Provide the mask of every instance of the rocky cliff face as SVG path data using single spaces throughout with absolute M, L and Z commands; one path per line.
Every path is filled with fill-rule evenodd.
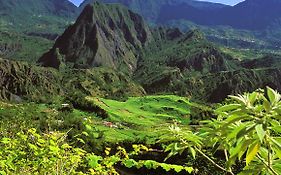
M 30 65 L 25 63 L 5 60 L 0 58 L 0 99 L 15 101 L 19 101 L 28 99 L 33 100 L 46 100 L 43 98 L 49 98 L 50 101 L 54 96 L 58 95 L 62 95 L 63 93 L 59 84 L 61 81 L 61 77 L 54 71 L 50 69 L 42 68 Z
M 146 51 L 144 56 L 139 62 L 137 69 L 135 72 L 135 79 L 139 81 L 149 93 L 166 92 L 178 93 L 176 91 L 180 92 L 179 94 L 183 95 L 187 89 L 184 80 L 197 75 L 203 75 L 216 73 L 218 72 L 235 70 L 239 66 L 237 61 L 228 55 L 224 53 L 207 41 L 202 33 L 197 30 L 188 32 L 189 33 L 184 34 L 175 29 L 171 30 L 160 29 L 154 32 L 154 39 L 161 42 L 155 42 L 156 44 L 149 47 Z
M 23 62 L 11 61 L 0 58 L 0 100 L 6 100 L 18 102 L 25 100 L 44 102 L 52 102 L 55 100 L 67 98 L 70 99 L 78 97 L 82 98 L 88 95 L 95 96 L 121 99 L 130 96 L 138 96 L 143 95 L 146 93 L 141 86 L 131 81 L 131 79 L 122 73 L 108 68 L 98 68 L 83 70 L 72 69 L 65 72 L 60 72 L 54 69 L 35 66 Z
M 67 72 L 63 82 L 67 89 L 72 89 L 71 92 L 76 92 L 93 96 L 104 96 L 111 97 L 115 94 L 120 94 L 119 97 L 125 94 L 140 95 L 145 94 L 145 91 L 150 94 L 161 93 L 170 93 L 188 96 L 207 101 L 216 102 L 224 99 L 227 95 L 240 92 L 253 90 L 270 84 L 280 90 L 281 86 L 277 77 L 279 76 L 279 68 L 263 71 L 259 70 L 260 65 L 265 63 L 251 61 L 241 62 L 222 52 L 219 48 L 208 42 L 204 36 L 200 31 L 196 30 L 184 33 L 177 29 L 158 28 L 150 29 L 144 22 L 140 16 L 119 5 L 94 3 L 95 4 L 86 6 L 84 10 L 74 25 L 70 26 L 56 42 L 52 49 L 41 57 L 39 61 L 42 65 L 59 69 Z M 144 89 L 132 82 L 130 78 L 142 85 Z M 274 57 L 272 64 L 276 65 L 279 59 Z M 273 78 L 265 78 L 268 76 Z
M 95 3 L 92 5 L 87 5 L 74 25 L 70 26 L 61 37 L 58 38 L 53 48 L 47 53 L 42 56 L 39 61 L 44 66 L 53 67 L 58 69 L 64 64 L 70 67 L 81 68 L 87 68 L 103 66 L 126 72 L 132 72 L 135 70 L 139 53 L 142 51 L 143 47 L 147 45 L 151 39 L 151 33 L 148 27 L 140 16 L 125 8 L 119 5 L 108 5 L 99 3 Z

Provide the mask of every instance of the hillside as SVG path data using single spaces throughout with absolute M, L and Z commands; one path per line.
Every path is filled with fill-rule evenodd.
M 279 49 L 280 40 L 277 38 L 280 38 L 280 10 L 281 6 L 279 0 L 271 0 L 267 1 L 261 0 L 247 0 L 232 7 L 219 4 L 205 2 L 201 2 L 189 0 L 181 0 L 173 1 L 169 0 L 153 1 L 133 1 L 111 0 L 102 0 L 102 2 L 111 3 L 120 3 L 126 6 L 132 10 L 140 14 L 152 25 L 162 25 L 178 27 L 185 31 L 196 28 L 204 31 L 210 41 L 218 43 L 224 46 L 238 48 L 262 49 L 265 51 Z M 86 4 L 93 2 L 94 0 L 86 0 L 80 5 L 80 10 L 84 8 Z M 242 32 L 244 37 L 240 37 Z
M 0 28 L 2 30 L 14 30 L 19 32 L 23 32 L 31 35 L 43 33 L 56 34 L 60 33 L 68 24 L 72 22 L 73 18 L 75 18 L 76 14 L 76 7 L 71 3 L 67 0 L 55 1 L 57 0 L 47 0 L 49 1 L 41 0 L 15 0 L 11 1 L 1 0 L 0 3 L 0 17 L 1 15 Z
M 114 4 L 102 4 L 97 2 L 87 6 L 74 25 L 70 26 L 56 42 L 52 49 L 41 57 L 38 61 L 44 66 L 49 67 L 53 67 L 62 71 L 73 68 L 88 68 L 105 67 L 122 72 L 129 76 L 132 80 L 139 83 L 148 94 L 170 93 L 180 95 L 188 96 L 192 98 L 210 102 L 215 102 L 220 101 L 230 94 L 242 92 L 244 89 L 251 90 L 266 86 L 270 83 L 279 90 L 280 87 L 279 82 L 273 72 L 261 71 L 259 67 L 250 66 L 252 61 L 246 60 L 242 62 L 225 53 L 218 47 L 209 42 L 200 31 L 194 30 L 183 34 L 179 29 L 159 28 L 152 28 L 147 25 L 141 17 L 120 5 Z M 241 82 L 239 86 L 233 87 L 237 79 L 233 75 L 241 75 Z M 272 79 L 263 79 L 268 74 L 273 75 Z M 277 65 L 279 56 L 276 54 L 275 63 Z M 269 55 L 268 58 L 274 60 L 273 55 Z M 226 88 L 222 91 L 219 89 L 224 86 Z M 279 66 L 272 68 L 278 70 Z M 222 94 L 216 95 L 218 91 Z M 257 80 L 252 78 L 257 76 Z M 262 58 L 258 62 L 262 62 Z M 247 77 L 249 74 L 251 78 Z
M 151 39 L 151 34 L 150 30 L 141 17 L 119 5 L 107 5 L 99 3 L 96 3 L 92 6 L 88 5 L 81 14 L 74 25 L 70 26 L 61 37 L 58 38 L 53 48 L 47 53 L 42 56 L 39 60 L 43 65 L 58 68 L 64 63 L 71 67 L 82 68 L 97 67 L 104 66 L 132 73 L 136 67 L 138 56 L 142 49 Z
M 226 7 L 226 5 L 215 3 L 207 2 L 203 2 L 191 0 L 176 0 L 178 1 L 170 0 L 160 0 L 156 1 L 144 0 L 85 0 L 80 6 L 80 11 L 88 4 L 98 1 L 105 3 L 119 3 L 123 5 L 124 5 L 130 9 L 143 16 L 145 20 L 146 20 L 153 23 L 158 23 L 159 17 L 161 14 L 164 7 L 174 5 L 178 5 L 186 7 L 199 9 L 206 10 L 210 10 L 219 9 L 225 7 Z M 172 11 L 168 10 L 168 11 L 170 15 Z
M 20 174 L 31 175 L 51 174 L 64 175 L 196 175 L 247 175 L 252 174 L 275 175 L 281 174 L 281 126 L 280 122 L 281 110 L 281 56 L 280 52 L 278 12 L 280 0 L 260 1 L 248 0 L 233 7 L 220 4 L 190 0 L 87 0 L 79 7 L 75 7 L 70 1 L 46 0 L 0 0 L 0 175 Z M 260 11 L 273 8 L 267 15 L 261 15 Z M 243 18 L 239 22 L 237 17 Z
M 69 100 L 75 103 L 79 103 L 86 96 L 95 96 L 115 98 L 125 98 L 128 96 L 139 96 L 145 94 L 144 90 L 137 84 L 130 80 L 127 76 L 122 73 L 119 73 L 109 69 L 100 68 L 85 70 L 68 70 L 64 72 L 60 72 L 54 69 L 46 68 L 41 67 L 22 62 L 12 61 L 0 59 L 0 73 L 1 77 L 0 84 L 0 99 L 17 102 L 29 101 L 51 103 L 56 101 Z
M 65 28 L 73 22 L 78 14 L 77 11 L 77 7 L 67 0 L 28 0 L 0 0 L 0 56 L 7 59 L 19 60 L 23 60 L 34 64 L 38 58 L 52 46 L 55 39 L 63 32 Z

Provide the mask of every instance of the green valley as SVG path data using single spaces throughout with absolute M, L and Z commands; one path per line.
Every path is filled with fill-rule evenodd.
M 246 0 L 233 6 L 196 0 L 86 0 L 78 7 L 68 0 L 0 0 L 0 175 L 174 175 L 255 175 L 281 175 L 281 97 L 280 93 L 281 89 L 280 14 L 280 0 Z

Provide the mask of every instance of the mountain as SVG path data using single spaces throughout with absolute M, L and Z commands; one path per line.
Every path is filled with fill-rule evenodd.
M 132 10 L 137 13 L 142 15 L 147 21 L 154 23 L 158 23 L 158 19 L 160 15 L 164 12 L 163 10 L 167 7 L 179 6 L 181 7 L 190 8 L 194 8 L 202 10 L 211 10 L 220 9 L 228 6 L 222 4 L 216 3 L 206 2 L 191 0 L 156 0 L 158 1 L 152 0 L 86 0 L 79 6 L 80 10 L 81 10 L 88 4 L 98 1 L 105 3 L 119 3 L 124 5 Z M 170 10 L 168 8 L 167 14 L 171 14 L 176 11 Z
M 240 29 L 255 30 L 262 30 L 267 28 L 274 24 L 279 23 L 281 17 L 280 13 L 281 7 L 281 0 L 246 0 L 232 7 L 232 6 L 225 7 L 212 10 L 200 9 L 195 7 L 189 6 L 184 6 L 180 4 L 172 4 L 163 6 L 158 18 L 157 23 L 164 23 L 170 20 L 174 20 L 181 19 L 189 20 L 198 24 L 211 26 L 212 25 L 225 25 L 230 26 L 234 28 Z
M 67 28 L 63 34 L 58 38 L 52 48 L 41 57 L 38 62 L 45 67 L 52 67 L 58 69 L 44 68 L 24 63 L 14 61 L 0 60 L 0 70 L 2 87 L 0 91 L 1 99 L 43 101 L 56 100 L 57 96 L 68 99 L 76 105 L 81 102 L 81 97 L 88 96 L 98 96 L 118 99 L 129 96 L 137 96 L 147 94 L 175 94 L 187 96 L 209 102 L 217 102 L 223 100 L 227 95 L 241 92 L 246 90 L 250 91 L 268 85 L 277 89 L 281 89 L 281 85 L 279 81 L 281 60 L 279 55 L 270 55 L 260 58 L 241 61 L 225 53 L 218 47 L 209 42 L 200 30 L 194 30 L 185 33 L 176 28 L 156 27 L 149 27 L 139 15 L 118 4 L 105 4 L 97 2 L 91 5 L 87 5 L 75 23 Z M 7 54 L 23 47 L 19 45 L 4 45 L 2 50 Z
M 53 41 L 63 32 L 66 27 L 72 23 L 78 14 L 77 11 L 77 7 L 67 0 L 0 0 L 0 57 L 9 59 L 22 60 L 35 63 L 37 59 L 53 45 Z
M 229 6 L 213 3 L 188 0 L 161 0 L 157 1 L 143 0 L 99 0 L 108 3 L 120 3 L 126 6 L 135 12 L 141 14 L 151 25 L 163 25 L 171 27 L 179 27 L 181 30 L 186 31 L 197 28 L 204 31 L 210 41 L 215 42 L 221 45 L 229 47 L 254 49 L 261 50 L 268 49 L 277 51 L 280 47 L 281 41 L 279 38 L 281 38 L 280 16 L 281 0 L 246 0 L 234 6 Z M 85 0 L 80 7 L 80 11 L 87 4 L 97 0 Z M 243 32 L 243 37 L 240 36 Z
M 0 3 L 1 15 L 16 16 L 20 17 L 19 15 L 24 12 L 28 15 L 46 15 L 53 16 L 55 15 L 65 17 L 69 17 L 75 15 L 75 7 L 72 3 L 67 0 L 62 0 L 58 1 L 52 0 L 44 0 L 46 1 L 40 0 L 23 0 L 25 1 L 17 0 L 10 0 L 12 1 L 1 0 Z
M 51 50 L 43 55 L 38 61 L 42 66 L 53 67 L 62 71 L 69 70 L 81 70 L 105 68 L 114 72 L 121 72 L 128 76 L 131 81 L 136 82 L 142 86 L 147 94 L 161 94 L 169 93 L 188 96 L 205 101 L 214 102 L 220 101 L 225 98 L 228 94 L 239 93 L 245 89 L 252 90 L 270 84 L 278 89 L 281 88 L 278 79 L 279 73 L 274 74 L 274 70 L 268 70 L 271 66 L 262 68 L 257 66 L 264 64 L 258 60 L 255 64 L 252 60 L 246 60 L 242 62 L 225 53 L 218 47 L 209 42 L 199 30 L 195 30 L 185 33 L 176 28 L 169 28 L 161 27 L 157 28 L 149 27 L 140 16 L 121 5 L 115 4 L 105 4 L 96 2 L 91 5 L 87 5 L 75 23 L 66 30 L 63 35 L 59 37 Z M 278 56 L 275 57 L 269 56 L 267 60 L 273 60 L 274 64 L 278 64 Z M 238 87 L 236 87 L 238 80 L 240 76 L 241 81 Z M 270 79 L 263 78 L 268 75 L 273 77 Z M 280 71 L 278 65 L 275 69 L 278 73 Z M 78 85 L 74 87 L 73 91 L 83 84 Z M 86 92 L 93 92 L 90 87 Z M 69 75 L 74 78 L 78 75 Z M 94 80 L 88 80 L 85 82 L 90 82 Z M 93 73 L 92 76 L 99 73 Z
M 67 0 L 59 0 L 61 1 L 53 0 L 8 0 L 10 1 L 4 0 L 0 0 L 0 14 L 1 18 L 0 23 L 0 30 L 15 30 L 20 32 L 29 33 L 59 33 L 67 25 L 73 21 L 77 14 L 77 7 Z
M 104 4 L 96 2 L 91 5 L 87 5 L 74 25 L 70 26 L 61 37 L 58 38 L 52 49 L 41 57 L 38 61 L 44 66 L 53 67 L 58 69 L 65 64 L 68 66 L 78 68 L 103 67 L 104 66 L 131 73 L 134 73 L 138 67 L 142 67 L 142 63 L 147 61 L 151 63 L 162 60 L 168 62 L 165 64 L 172 64 L 176 67 L 184 69 L 188 67 L 189 70 L 194 69 L 197 71 L 203 71 L 212 72 L 225 70 L 227 66 L 224 63 L 224 55 L 210 43 L 207 42 L 202 33 L 195 31 L 185 34 L 181 33 L 178 29 L 170 29 L 162 28 L 150 29 L 140 16 L 120 5 L 114 4 Z M 184 56 L 175 54 L 183 52 Z M 164 56 L 171 60 L 163 60 Z M 209 67 L 204 67 L 204 64 L 211 66 Z M 199 50 L 193 45 L 198 45 Z M 205 49 L 207 53 L 203 53 Z M 153 52 L 153 58 L 151 55 Z
M 0 58 L 0 100 L 5 100 L 17 102 L 28 101 L 48 103 L 47 102 L 53 103 L 54 101 L 67 99 L 77 103 L 86 96 L 96 96 L 121 99 L 130 96 L 137 96 L 144 95 L 145 93 L 142 87 L 135 83 L 122 73 L 106 68 L 99 68 L 84 70 L 80 70 L 74 69 L 61 72 L 54 69 L 46 68 L 37 66 L 23 62 L 7 60 Z
M 101 0 L 102 2 L 109 3 L 120 3 L 126 6 L 140 14 L 150 21 L 158 24 L 162 24 L 168 21 L 173 20 L 178 20 L 182 19 L 189 20 L 197 24 L 206 25 L 228 25 L 234 28 L 241 29 L 258 30 L 265 29 L 270 26 L 280 22 L 281 14 L 280 16 L 281 4 L 281 0 L 247 0 L 240 3 L 234 6 L 230 6 L 219 4 L 214 3 L 204 2 L 189 0 L 161 0 L 157 1 L 143 0 Z M 96 0 L 85 0 L 80 7 L 81 8 Z
M 219 25 L 227 25 L 231 26 L 235 28 L 253 30 L 262 30 L 270 27 L 273 25 L 280 25 L 281 16 L 280 12 L 281 8 L 281 1 L 279 0 L 247 0 L 238 4 L 233 7 L 229 7 L 219 10 L 216 15 L 217 21 L 214 22 L 214 24 Z
M 104 66 L 128 72 L 132 72 L 136 67 L 138 56 L 142 49 L 144 47 L 151 41 L 151 33 L 149 28 L 140 16 L 120 5 L 110 5 L 102 4 L 97 2 L 93 5 L 88 5 L 80 15 L 75 24 L 66 29 L 63 35 L 57 39 L 52 49 L 41 57 L 39 61 L 44 66 L 48 66 L 58 68 L 65 63 L 69 66 L 79 68 L 99 67 Z

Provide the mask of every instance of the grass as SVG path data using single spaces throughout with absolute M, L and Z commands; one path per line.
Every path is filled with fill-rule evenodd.
M 156 142 L 160 135 L 167 131 L 168 126 L 176 122 L 186 126 L 190 123 L 191 107 L 193 105 L 187 98 L 171 95 L 162 95 L 160 96 L 132 97 L 124 102 L 94 97 L 88 97 L 88 100 L 106 112 L 109 116 L 102 122 L 108 122 L 101 125 L 101 121 L 97 121 L 93 123 L 90 127 L 92 131 L 98 132 L 102 132 L 105 137 L 106 142 L 112 142 L 114 143 L 131 141 L 129 142 L 140 142 L 148 144 L 152 144 Z
M 160 136 L 167 132 L 170 125 L 176 122 L 183 127 L 189 127 L 189 123 L 191 122 L 192 108 L 203 108 L 203 106 L 190 102 L 188 98 L 171 95 L 161 95 L 157 96 L 131 97 L 126 101 L 117 101 L 108 99 L 93 97 L 86 98 L 93 104 L 93 108 L 98 108 L 105 111 L 107 117 L 99 115 L 99 112 L 88 112 L 75 109 L 68 111 L 63 111 L 60 104 L 39 104 L 33 103 L 13 104 L 0 102 L 0 132 L 3 136 L 23 130 L 27 128 L 36 128 L 43 132 L 57 131 L 66 132 L 70 130 L 69 136 L 73 138 L 85 131 L 90 135 L 85 139 L 95 145 L 97 149 L 102 150 L 105 145 L 111 145 L 139 143 L 146 144 L 155 144 Z

